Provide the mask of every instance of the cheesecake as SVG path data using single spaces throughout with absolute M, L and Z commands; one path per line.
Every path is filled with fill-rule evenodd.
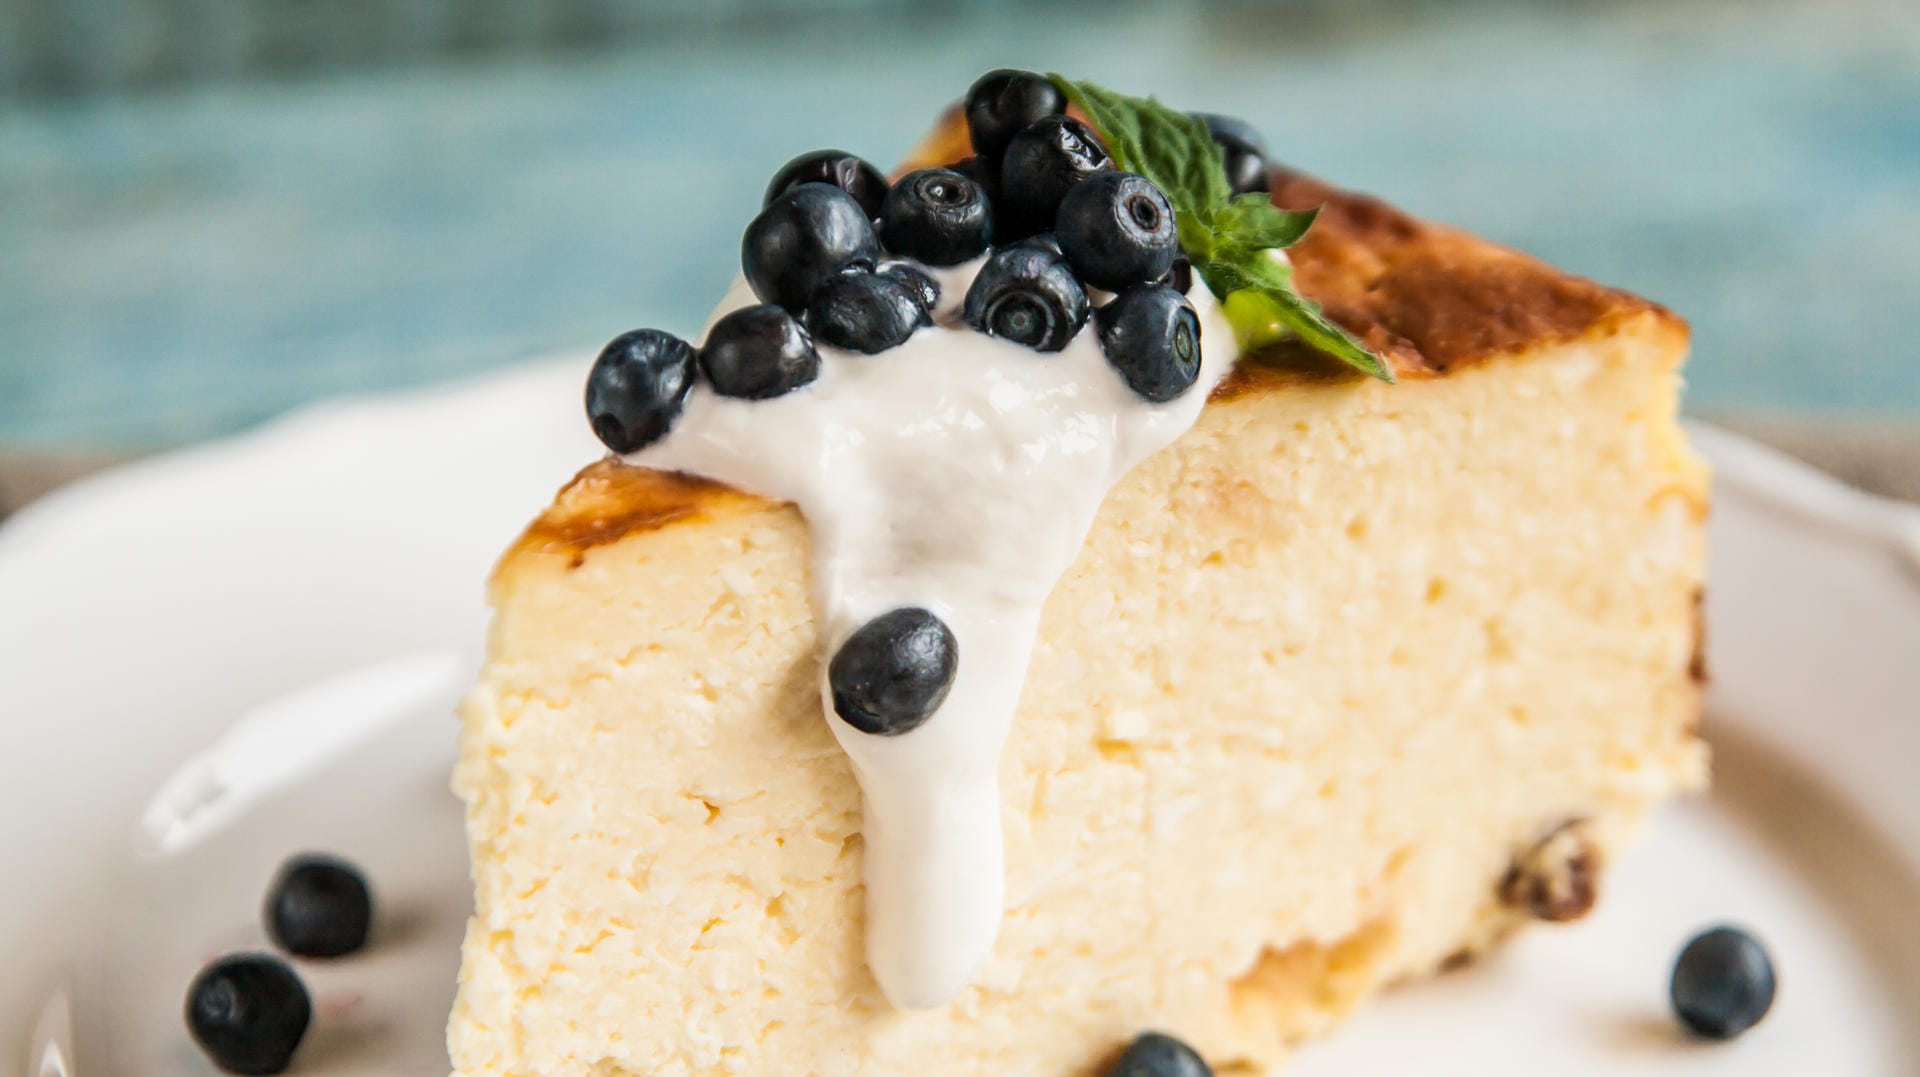
M 488 663 L 464 705 L 455 788 L 466 804 L 475 897 L 448 1043 L 458 1077 L 714 1077 L 725 1074 L 1091 1077 L 1155 1029 L 1223 1073 L 1265 1073 L 1385 987 L 1469 960 L 1521 925 L 1583 916 L 1652 805 L 1706 780 L 1698 727 L 1706 475 L 1675 418 L 1688 328 L 1663 307 L 1302 174 L 1266 166 L 1233 189 L 1264 189 L 1281 211 L 1320 210 L 1282 259 L 1293 287 L 1382 368 L 1371 378 L 1297 334 L 1241 335 L 1233 299 L 1159 275 L 1152 321 L 1090 283 L 1078 333 L 1050 353 L 1016 301 L 991 304 L 995 272 L 1053 287 L 1060 264 L 1091 281 L 1108 271 L 1075 251 L 1066 204 L 1050 251 L 1029 239 L 915 274 L 929 301 L 915 308 L 884 280 L 837 306 L 840 282 L 819 283 L 789 326 L 778 312 L 792 279 L 753 267 L 694 353 L 647 340 L 642 365 L 673 406 L 595 414 L 615 453 L 574 476 L 497 565 Z M 1106 442 L 1065 464 L 1037 449 L 1072 445 L 1043 430 L 979 441 L 978 421 L 897 445 L 939 409 L 1009 401 Z M 738 380 L 719 327 L 762 307 L 784 360 Z M 974 108 L 932 137 L 909 167 L 956 165 L 1000 136 Z M 1133 323 L 1175 327 L 1153 361 L 1129 366 Z M 895 308 L 919 312 L 887 351 L 860 345 Z M 890 205 L 877 206 L 882 235 L 921 251 Z M 994 388 L 975 392 L 958 381 L 994 363 Z M 996 178 L 1014 177 L 1020 133 Z

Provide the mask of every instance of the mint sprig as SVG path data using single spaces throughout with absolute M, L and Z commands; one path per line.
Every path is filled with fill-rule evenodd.
M 1087 82 L 1050 74 L 1051 81 L 1093 121 L 1118 168 L 1145 176 L 1164 192 L 1174 209 L 1181 245 L 1210 290 L 1218 297 L 1244 348 L 1257 347 L 1291 333 L 1312 346 L 1388 383 L 1396 380 L 1390 366 L 1293 288 L 1291 267 L 1268 252 L 1292 245 L 1310 229 L 1318 210 L 1285 211 L 1257 192 L 1234 197 L 1225 173 L 1223 156 L 1202 119 L 1166 107 L 1155 99 L 1130 97 Z

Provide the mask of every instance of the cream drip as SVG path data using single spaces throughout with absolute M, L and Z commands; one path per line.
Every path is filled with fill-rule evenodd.
M 822 693 L 827 721 L 851 761 L 863 792 L 868 963 L 890 1002 L 905 1009 L 940 1006 L 969 984 L 992 949 L 1003 912 L 1004 878 L 998 771 L 1045 599 L 1077 555 L 1104 496 L 1129 470 L 1186 432 L 1237 355 L 1233 334 L 1212 295 L 1196 280 L 1189 295 L 1203 326 L 1199 382 L 1169 404 L 1152 405 L 1132 392 L 1103 356 L 1092 317 L 1062 352 L 1046 354 L 976 332 L 959 319 L 959 307 L 981 261 L 932 273 L 942 290 L 934 322 L 894 349 L 870 356 L 821 345 L 820 377 L 803 389 L 764 402 L 727 398 L 697 385 L 668 438 L 626 458 L 634 464 L 697 473 L 799 506 L 811 529 L 813 603 L 822 645 Z M 900 606 L 923 606 L 943 619 L 958 640 L 958 670 L 948 694 L 930 720 L 894 738 L 861 733 L 835 717 L 824 670 L 848 636 L 872 618 Z M 737 281 L 709 322 L 758 300 Z

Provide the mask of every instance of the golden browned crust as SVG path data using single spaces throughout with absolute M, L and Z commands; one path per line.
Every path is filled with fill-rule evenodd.
M 1344 191 L 1300 173 L 1277 167 L 1273 172 L 1274 202 L 1288 209 L 1323 207 L 1311 231 L 1290 250 L 1299 289 L 1372 349 L 1386 357 L 1402 379 L 1431 378 L 1502 356 L 1515 355 L 1577 338 L 1631 316 L 1653 313 L 1684 333 L 1683 321 L 1650 301 L 1557 270 L 1548 264 L 1457 229 L 1420 220 L 1372 196 Z M 694 476 L 660 473 L 607 460 L 583 470 L 507 554 L 507 561 L 524 552 L 564 553 L 577 566 L 587 550 L 633 533 L 699 517 L 732 500 L 743 506 L 765 500 Z M 1209 398 L 1212 404 L 1315 382 L 1351 379 L 1362 376 L 1295 340 L 1245 355 Z M 963 118 L 952 108 L 902 166 L 902 171 L 958 161 L 971 152 Z
M 611 457 L 584 468 L 560 491 L 552 505 L 527 529 L 503 559 L 503 564 L 524 553 L 563 554 L 577 568 L 588 549 L 618 540 L 629 533 L 656 529 L 681 521 L 705 518 L 724 508 L 765 505 L 765 499 L 700 476 L 631 466 Z
M 1647 300 L 1563 272 L 1538 260 L 1457 229 L 1417 219 L 1372 196 L 1345 191 L 1285 168 L 1273 169 L 1274 203 L 1288 209 L 1322 208 L 1313 228 L 1289 252 L 1300 292 L 1321 304 L 1329 315 L 1390 361 L 1400 377 L 1436 376 L 1467 365 L 1576 338 L 1604 323 L 1651 311 L 1678 324 L 1678 318 Z M 1241 368 L 1266 366 L 1258 355 Z

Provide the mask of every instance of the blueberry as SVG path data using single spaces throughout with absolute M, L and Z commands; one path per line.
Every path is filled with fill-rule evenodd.
M 999 170 L 997 160 L 977 155 L 948 166 L 952 170 L 978 183 L 988 195 L 990 200 L 997 198 L 999 190 Z
M 1755 938 L 1739 929 L 1722 925 L 1694 937 L 1683 950 L 1674 967 L 1670 987 L 1670 1000 L 1679 1019 L 1696 1034 L 1710 1039 L 1725 1040 L 1739 1036 L 1759 1022 L 1768 1012 L 1775 996 L 1775 974 L 1767 952 Z
M 786 311 L 770 303 L 738 309 L 721 318 L 709 331 L 696 359 L 703 374 L 719 395 L 755 400 L 777 397 L 812 382 L 819 376 L 820 359 L 806 330 Z
M 779 195 L 749 225 L 742 240 L 742 266 L 750 286 L 763 302 L 774 303 L 796 314 L 804 310 L 818 288 L 850 266 L 871 266 L 879 257 L 879 244 L 866 211 L 845 190 L 822 183 L 803 183 Z
M 1106 1071 L 1105 1077 L 1212 1077 L 1212 1070 L 1197 1052 L 1180 1040 L 1161 1033 L 1149 1032 L 1137 1037 L 1111 1068 Z
M 828 677 L 836 714 L 863 733 L 894 736 L 912 731 L 932 716 L 946 696 L 956 671 L 958 643 L 950 629 L 932 611 L 908 606 L 885 613 L 862 626 L 840 648 L 829 664 Z
M 973 259 L 986 250 L 993 238 L 992 212 L 987 192 L 981 185 L 954 170 L 926 169 L 907 174 L 888 193 L 881 212 L 880 238 L 888 251 L 934 266 L 951 266 Z
M 855 270 L 836 277 L 819 290 L 807 312 L 807 322 L 815 338 L 826 343 L 867 354 L 881 353 L 906 341 L 917 328 L 930 323 L 930 317 L 915 287 L 894 276 Z
M 1054 232 L 1069 264 L 1085 283 L 1116 292 L 1136 283 L 1158 280 L 1168 272 L 1179 249 L 1173 209 L 1164 194 L 1149 179 L 1131 173 L 1107 171 L 1089 177 L 1069 190 L 1059 207 Z
M 938 305 L 941 293 L 940 286 L 931 276 L 912 263 L 901 261 L 887 261 L 877 266 L 875 272 L 890 277 L 908 286 L 914 293 L 926 310 L 930 312 Z
M 618 336 L 603 349 L 590 372 L 586 394 L 586 409 L 595 433 L 614 453 L 631 453 L 663 437 L 679 414 L 693 380 L 694 350 L 687 342 L 659 330 L 641 329 Z
M 1195 117 L 1205 121 L 1215 142 L 1222 150 L 1227 178 L 1235 194 L 1270 191 L 1270 177 L 1267 169 L 1265 140 L 1250 124 L 1236 118 L 1210 113 L 1195 113 Z
M 1264 155 L 1268 149 L 1263 135 L 1251 124 L 1239 118 L 1216 113 L 1196 112 L 1191 115 L 1205 123 L 1213 139 L 1217 142 L 1230 140 L 1245 145 Z
M 355 867 L 339 858 L 310 854 L 293 858 L 283 865 L 268 891 L 264 916 L 267 932 L 282 949 L 298 956 L 328 958 L 353 953 L 365 944 L 372 920 L 372 898 L 364 877 Z
M 822 150 L 796 156 L 777 172 L 766 190 L 763 205 L 769 205 L 788 190 L 803 183 L 818 182 L 838 187 L 848 193 L 863 209 L 868 217 L 877 217 L 888 188 L 887 181 L 879 170 L 861 158 L 838 150 Z
M 974 280 L 965 299 L 964 318 L 974 329 L 1041 351 L 1058 351 L 1066 346 L 1086 322 L 1089 306 L 1085 291 L 1058 251 L 1036 240 L 996 249 Z
M 1056 235 L 1050 231 L 1031 235 L 1005 245 L 1009 247 L 1029 248 L 1046 252 L 1056 260 L 1064 257 L 1063 251 Z
M 1183 395 L 1197 380 L 1201 362 L 1201 328 L 1192 304 L 1174 288 L 1163 284 L 1146 284 L 1125 291 L 1094 313 L 1104 356 L 1134 391 L 1152 403 L 1165 403 Z
M 217 1066 L 229 1073 L 251 1075 L 278 1074 L 286 1069 L 311 1020 L 311 998 L 295 973 L 284 961 L 266 954 L 236 954 L 220 959 L 200 972 L 189 987 L 184 1016 L 192 1038 Z
M 1050 229 L 1061 201 L 1070 188 L 1094 173 L 1112 168 L 1110 157 L 1096 134 L 1082 122 L 1063 115 L 1048 117 L 1029 125 L 1013 138 L 1002 161 L 1000 201 L 996 208 L 1006 220 L 998 221 L 997 239 L 1017 238 Z
M 974 82 L 965 98 L 965 111 L 973 146 L 978 154 L 992 159 L 1001 155 L 1015 135 L 1032 123 L 1047 116 L 1064 112 L 1067 102 L 1060 90 L 1041 74 L 1021 70 L 999 69 L 987 73 Z
M 1175 257 L 1164 282 L 1183 295 L 1190 294 L 1193 278 L 1192 262 L 1183 254 Z

